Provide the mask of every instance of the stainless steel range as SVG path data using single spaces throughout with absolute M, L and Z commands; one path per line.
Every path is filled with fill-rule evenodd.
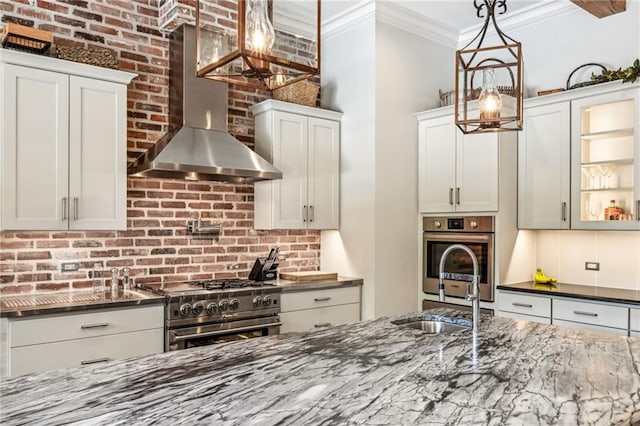
M 169 351 L 270 335 L 279 333 L 281 323 L 279 318 L 281 289 L 273 284 L 244 279 L 190 281 L 181 283 L 139 284 L 140 288 L 165 296 L 165 351 Z

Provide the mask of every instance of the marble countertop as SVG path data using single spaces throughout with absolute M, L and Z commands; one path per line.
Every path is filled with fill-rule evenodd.
M 543 294 L 557 296 L 563 296 L 588 300 L 614 302 L 619 303 L 640 304 L 640 291 L 616 288 L 599 287 L 561 283 L 556 283 L 555 285 L 543 284 L 538 284 L 534 282 L 525 282 L 521 283 L 498 285 L 497 289 L 529 293 Z
M 106 425 L 153 424 L 222 424 L 226 425 L 379 424 L 407 425 L 426 424 L 631 424 L 640 420 L 640 339 L 579 330 L 497 317 L 483 317 L 476 337 L 469 329 L 450 334 L 430 335 L 391 323 L 408 316 L 373 320 L 306 333 L 292 333 L 112 362 L 5 379 L 0 384 L 0 424 L 81 424 Z M 459 316 L 464 319 L 467 313 L 438 308 L 421 314 Z
M 95 294 L 90 291 L 81 291 L 69 292 L 63 291 L 52 293 L 35 293 L 0 296 L 0 317 L 21 317 L 96 309 L 163 303 L 165 297 L 138 289 L 125 292 L 121 289 L 115 296 L 108 290 L 99 294 Z

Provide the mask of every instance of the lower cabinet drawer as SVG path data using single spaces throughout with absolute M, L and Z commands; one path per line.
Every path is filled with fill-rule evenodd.
M 596 325 L 578 322 L 568 321 L 553 319 L 553 324 L 559 326 L 595 331 L 606 333 L 616 334 L 626 336 L 627 334 L 627 329 L 623 329 Z
M 282 312 L 286 312 L 345 304 L 360 303 L 360 287 L 355 287 L 334 288 L 310 291 L 288 292 L 281 293 L 281 308 Z
M 138 356 L 160 353 L 164 352 L 164 328 L 154 329 L 121 334 L 80 339 L 11 348 L 10 353 L 10 375 L 15 376 L 30 373 L 97 363 Z
M 498 303 L 500 311 L 516 313 L 531 316 L 536 316 L 550 318 L 551 316 L 551 298 L 520 293 L 513 293 L 500 291 L 498 297 Z
M 610 327 L 622 329 L 626 332 L 628 328 L 629 314 L 629 309 L 626 307 L 616 306 L 586 302 L 582 302 L 574 300 L 553 299 L 553 323 L 556 324 L 556 320 L 561 320 L 589 324 L 606 327 Z
M 551 324 L 551 319 L 548 317 L 542 317 L 511 312 L 503 311 L 499 311 L 498 314 L 501 317 L 523 320 L 540 323 L 547 324 Z
M 297 331 L 307 331 L 359 321 L 360 319 L 360 303 L 347 304 L 335 306 L 289 312 L 280 312 L 280 318 L 282 323 L 280 331 L 282 333 Z
M 630 310 L 630 330 L 640 332 L 640 309 L 632 308 Z
M 20 319 L 13 319 L 9 320 L 10 346 L 15 347 L 67 340 L 115 334 L 164 327 L 164 304 L 147 306 L 113 309 L 101 309 L 78 313 L 70 313 L 38 316 L 34 318 Z

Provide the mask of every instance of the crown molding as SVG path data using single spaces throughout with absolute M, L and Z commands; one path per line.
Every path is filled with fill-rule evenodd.
M 579 8 L 569 1 L 557 0 L 543 0 L 535 4 L 515 11 L 505 17 L 501 18 L 495 17 L 499 22 L 500 29 L 505 33 L 509 34 L 525 28 L 533 26 L 569 13 L 576 12 Z M 484 20 L 481 23 L 462 30 L 458 40 L 458 47 L 464 46 L 473 40 L 483 26 Z M 490 31 L 488 37 L 496 37 Z
M 342 12 L 326 20 L 322 21 L 321 28 L 321 36 L 323 40 L 333 38 L 342 34 L 362 24 L 375 19 L 375 7 L 374 0 L 362 0 L 346 9 Z

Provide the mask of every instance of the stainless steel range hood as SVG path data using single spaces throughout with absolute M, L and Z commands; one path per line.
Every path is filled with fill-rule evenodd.
M 282 178 L 283 173 L 227 132 L 227 115 L 228 95 L 227 84 L 196 77 L 195 64 L 196 60 L 195 27 L 185 24 L 171 34 L 170 49 L 170 75 L 169 118 L 171 131 L 165 135 L 152 147 L 140 156 L 128 167 L 129 175 L 180 179 L 247 183 L 262 180 Z

